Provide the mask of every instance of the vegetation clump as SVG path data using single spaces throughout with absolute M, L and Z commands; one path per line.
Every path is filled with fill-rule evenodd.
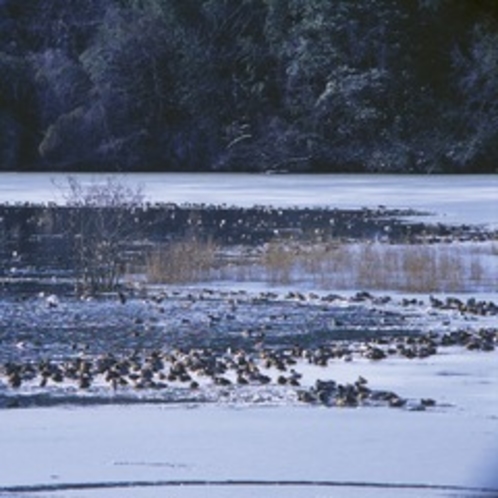
M 117 177 L 108 177 L 104 183 L 90 182 L 87 186 L 74 177 L 68 177 L 68 189 L 65 191 L 66 205 L 69 211 L 65 231 L 70 242 L 76 278 L 76 288 L 79 293 L 91 294 L 115 290 L 120 282 L 126 267 L 126 251 L 132 241 L 137 237 L 136 226 L 132 219 L 133 211 L 140 208 L 143 203 L 143 195 L 139 187 L 135 188 L 128 186 Z

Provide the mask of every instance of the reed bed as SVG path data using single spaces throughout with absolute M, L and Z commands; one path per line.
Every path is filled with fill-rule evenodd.
M 284 251 L 274 247 L 267 248 L 271 257 L 263 257 L 263 266 L 273 282 L 282 284 L 296 281 L 309 280 L 315 287 L 346 289 L 395 290 L 410 292 L 460 292 L 480 290 L 494 290 L 498 279 L 498 261 L 495 244 L 485 246 L 457 244 L 436 244 L 394 245 L 378 243 L 368 243 L 352 244 L 336 243 L 338 244 L 317 245 L 295 251 L 288 249 Z M 275 269 L 273 263 L 276 254 L 282 254 Z M 280 273 L 285 277 L 281 282 L 276 282 L 274 277 Z M 292 260 L 288 254 L 294 254 Z
M 145 260 L 146 275 L 148 283 L 188 283 L 211 279 L 210 273 L 215 264 L 216 246 L 210 241 L 200 241 L 196 239 L 187 239 L 156 246 L 147 254 Z
M 206 281 L 265 282 L 271 285 L 295 285 L 304 284 L 323 289 L 343 289 L 388 290 L 420 293 L 445 292 L 495 291 L 498 278 L 498 242 L 489 243 L 392 244 L 376 242 L 350 243 L 331 241 L 326 243 L 306 244 L 276 240 L 252 250 L 237 248 L 229 252 L 213 243 L 189 239 L 154 248 L 146 257 L 146 276 L 149 283 L 189 283 Z

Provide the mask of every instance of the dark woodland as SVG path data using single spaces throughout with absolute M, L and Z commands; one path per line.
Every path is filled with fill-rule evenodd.
M 494 173 L 498 167 L 498 1 L 492 0 L 95 0 L 0 0 L 0 171 L 185 171 L 452 173 Z

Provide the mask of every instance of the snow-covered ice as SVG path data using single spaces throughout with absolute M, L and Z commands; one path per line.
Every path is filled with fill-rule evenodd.
M 364 360 L 335 364 L 330 367 L 330 376 L 339 380 L 353 380 L 359 375 L 366 376 L 373 387 L 395 390 L 408 397 L 428 396 L 438 400 L 438 406 L 421 412 L 380 407 L 334 408 L 302 406 L 178 405 L 150 405 L 79 408 L 65 407 L 4 410 L 0 413 L 0 496 L 72 497 L 163 496 L 195 497 L 204 496 L 494 496 L 490 493 L 477 493 L 484 487 L 498 486 L 496 470 L 498 463 L 498 352 L 475 353 L 455 348 L 425 359 L 407 360 L 393 359 L 377 362 Z M 16 486 L 24 486 L 24 493 L 15 493 Z M 184 487 L 173 486 L 174 482 L 185 482 Z M 475 488 L 473 495 L 467 488 Z
M 389 358 L 377 363 L 359 357 L 351 362 L 332 362 L 320 376 L 348 383 L 363 375 L 375 389 L 390 389 L 409 399 L 428 397 L 438 400 L 436 406 L 423 411 L 398 410 L 385 407 L 332 408 L 291 403 L 250 405 L 239 403 L 148 404 L 80 407 L 70 406 L 0 410 L 0 497 L 76 498 L 159 497 L 267 497 L 274 498 L 376 497 L 498 496 L 498 352 L 473 352 L 453 346 L 425 359 Z M 383 205 L 389 208 L 411 208 L 436 214 L 429 218 L 435 222 L 482 224 L 498 228 L 498 179 L 496 175 L 427 177 L 370 176 L 184 175 L 131 175 L 126 181 L 143 185 L 147 199 L 153 202 L 198 203 L 244 205 L 266 204 L 292 206 L 316 205 L 355 208 Z M 65 176 L 0 174 L 0 202 L 49 202 L 58 198 Z M 496 292 L 478 298 L 496 300 Z M 485 326 L 498 326 L 489 316 Z M 91 176 L 82 176 L 84 181 L 95 181 Z M 315 374 L 303 367 L 304 375 Z

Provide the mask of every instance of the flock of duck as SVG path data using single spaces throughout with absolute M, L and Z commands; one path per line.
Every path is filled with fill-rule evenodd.
M 201 392 L 205 388 L 218 390 L 218 394 L 241 387 L 285 389 L 299 402 L 329 406 L 353 407 L 373 404 L 422 410 L 436 403 L 431 399 L 422 399 L 414 403 L 393 392 L 373 389 L 362 375 L 352 383 L 340 383 L 325 377 L 334 362 L 368 361 L 376 362 L 389 358 L 426 358 L 437 353 L 441 347 L 458 346 L 469 350 L 492 351 L 498 344 L 498 328 L 483 328 L 471 331 L 463 329 L 444 333 L 436 332 L 399 336 L 384 336 L 362 341 L 332 341 L 310 348 L 296 344 L 291 347 L 270 347 L 260 341 L 245 349 L 228 349 L 220 351 L 208 348 L 200 348 L 140 351 L 118 356 L 111 353 L 94 356 L 83 355 L 58 361 L 10 361 L 0 366 L 0 388 L 13 393 L 27 386 L 42 389 L 70 386 L 82 392 L 90 392 L 94 389 L 105 389 L 112 393 L 124 393 L 133 391 L 162 392 L 168 389 L 182 389 L 186 392 Z M 467 313 L 496 314 L 498 307 L 494 304 L 470 300 L 464 303 L 452 297 L 443 302 L 431 297 L 432 307 L 452 309 L 465 309 Z M 358 293 L 354 300 L 370 299 L 368 295 Z

